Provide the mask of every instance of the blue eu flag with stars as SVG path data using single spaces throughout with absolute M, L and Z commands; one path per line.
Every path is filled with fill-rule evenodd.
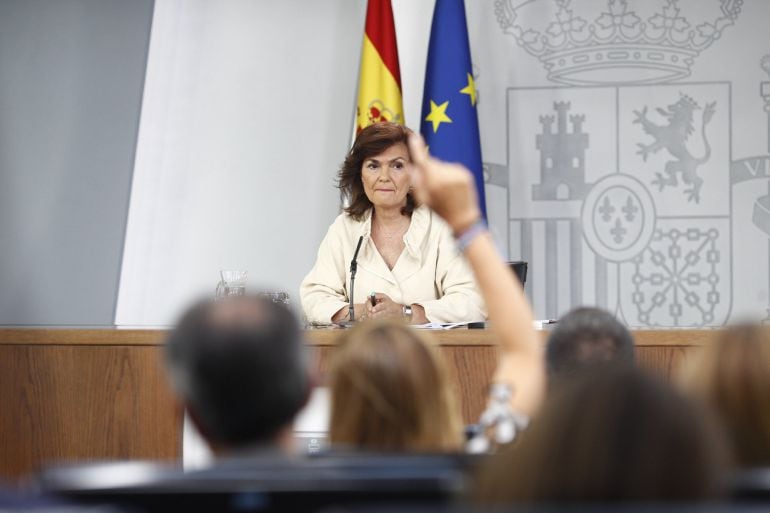
M 433 16 L 428 55 L 422 110 L 421 132 L 427 143 L 431 154 L 441 160 L 462 163 L 474 174 L 482 213 L 486 219 L 486 208 L 477 109 L 477 94 L 473 76 L 465 11 L 463 0 L 437 0 Z

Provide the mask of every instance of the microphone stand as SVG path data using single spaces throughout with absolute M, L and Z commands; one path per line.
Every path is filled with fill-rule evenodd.
M 351 323 L 355 322 L 354 288 L 355 281 L 355 277 L 357 272 L 357 257 L 363 240 L 363 236 L 360 236 L 353 258 L 350 264 L 350 269 L 351 277 L 350 282 L 349 305 L 349 322 Z

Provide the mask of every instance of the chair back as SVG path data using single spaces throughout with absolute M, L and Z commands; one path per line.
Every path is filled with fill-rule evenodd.
M 224 460 L 205 470 L 190 472 L 159 466 L 133 466 L 129 464 L 93 465 L 45 470 L 37 479 L 43 491 L 83 504 L 107 504 L 149 512 L 180 511 L 191 513 L 209 511 L 236 512 L 252 511 L 267 512 L 280 511 L 313 512 L 328 508 L 365 507 L 369 505 L 412 506 L 447 506 L 466 491 L 467 471 L 475 465 L 461 456 L 437 455 L 345 455 L 329 454 L 306 459 L 270 458 Z

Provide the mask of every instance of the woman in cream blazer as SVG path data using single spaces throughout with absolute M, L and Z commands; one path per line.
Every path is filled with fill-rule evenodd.
M 369 318 L 404 318 L 415 324 L 430 322 L 448 323 L 484 320 L 485 309 L 471 270 L 456 248 L 452 232 L 445 222 L 425 206 L 417 206 L 410 192 L 409 155 L 406 145 L 410 130 L 394 123 L 379 123 L 366 128 L 359 134 L 339 173 L 339 186 L 349 205 L 330 227 L 319 248 L 316 263 L 301 284 L 300 297 L 305 316 L 310 323 L 326 323 L 343 321 L 349 318 L 350 263 L 360 236 L 364 239 L 358 255 L 354 297 L 356 319 Z

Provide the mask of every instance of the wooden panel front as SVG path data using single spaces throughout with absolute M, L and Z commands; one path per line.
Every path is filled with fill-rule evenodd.
M 466 424 L 477 422 L 486 405 L 489 389 L 489 384 L 496 368 L 497 358 L 497 348 L 493 346 L 442 346 L 441 351 L 447 363 L 454 391 L 459 404 L 463 420 Z
M 0 345 L 0 456 L 0 478 L 14 478 L 27 474 L 44 462 L 95 459 L 151 459 L 178 458 L 181 454 L 181 412 L 173 400 L 161 364 L 161 348 L 148 346 L 92 346 Z
M 178 458 L 181 454 L 182 412 L 175 406 L 162 365 L 162 348 L 165 332 L 158 330 L 70 329 L 0 329 L 0 479 L 14 479 L 32 472 L 42 464 L 65 460 L 110 459 L 155 459 Z M 495 367 L 497 346 L 494 333 L 484 330 L 453 330 L 427 333 L 445 357 L 465 422 L 475 422 L 485 406 L 489 382 Z M 641 365 L 655 370 L 670 378 L 685 359 L 719 331 L 713 330 L 635 331 L 637 356 Z M 311 330 L 305 333 L 314 356 L 313 366 L 322 381 L 336 344 L 337 330 Z
M 637 346 L 635 352 L 637 360 L 640 366 L 649 369 L 668 380 L 675 381 L 679 370 L 685 361 L 693 356 L 698 349 L 698 346 L 683 346 L 679 347 L 669 346 Z

